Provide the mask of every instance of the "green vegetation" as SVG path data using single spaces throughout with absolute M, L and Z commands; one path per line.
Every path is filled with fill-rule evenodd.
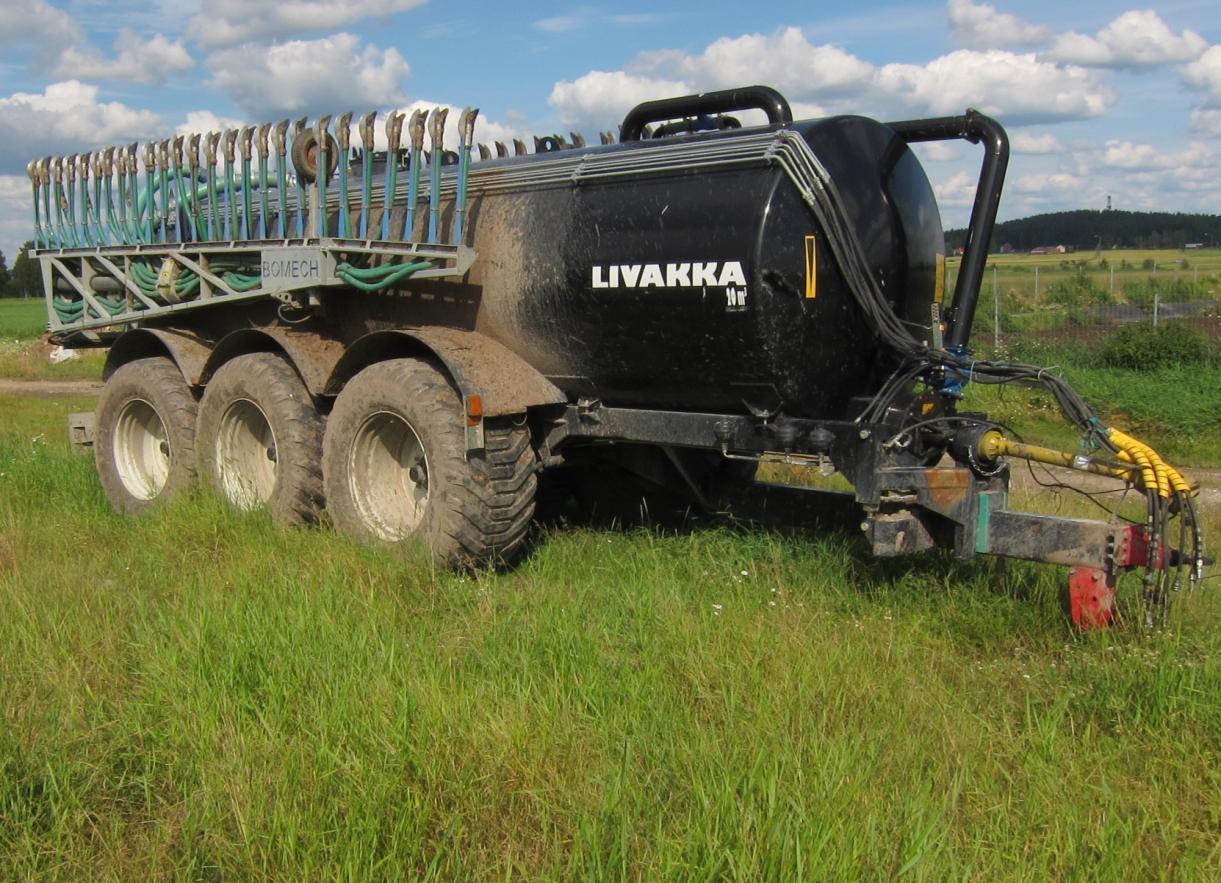
M 81 403 L 0 398 L 0 823 L 0 866 L 13 878 L 582 879 L 1214 879 L 1220 874 L 1221 772 L 1215 757 L 1221 718 L 1221 608 L 1214 591 L 1178 598 L 1173 628 L 1151 636 L 1130 630 L 1082 637 L 1067 626 L 1058 605 L 1063 571 L 1045 567 L 955 562 L 941 555 L 882 563 L 869 558 L 856 534 L 784 534 L 713 526 L 679 532 L 568 529 L 545 536 L 520 569 L 465 578 L 356 547 L 325 530 L 287 531 L 204 498 L 185 501 L 142 521 L 110 513 L 87 460 L 64 451 L 63 416 Z
M 1077 210 L 1040 214 L 997 224 L 993 232 L 991 248 L 998 251 L 1005 243 L 1022 252 L 1038 247 L 1062 245 L 1086 252 L 1099 248 L 1182 249 L 1187 243 L 1221 247 L 1221 217 L 1215 215 L 1151 212 Z M 950 248 L 962 247 L 965 241 L 966 229 L 946 230 L 947 242 Z

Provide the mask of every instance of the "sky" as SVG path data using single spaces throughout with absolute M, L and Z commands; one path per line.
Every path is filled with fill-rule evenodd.
M 955 114 L 973 106 L 1005 124 L 1014 147 L 999 217 L 1006 220 L 1045 211 L 1105 207 L 1108 195 L 1117 209 L 1221 213 L 1221 2 L 1204 0 L 1131 5 L 1123 0 L 997 0 L 827 3 L 769 0 L 767 4 L 625 0 L 599 4 L 395 0 L 0 0 L 0 249 L 11 259 L 32 230 L 28 160 L 169 135 L 307 115 L 441 105 L 480 107 L 477 141 L 581 130 L 594 143 L 599 130 L 615 130 L 624 113 L 639 101 L 756 83 L 774 86 L 787 96 L 798 118 L 850 113 L 889 120 Z M 917 148 L 939 198 L 945 227 L 966 225 L 982 148 L 956 141 Z

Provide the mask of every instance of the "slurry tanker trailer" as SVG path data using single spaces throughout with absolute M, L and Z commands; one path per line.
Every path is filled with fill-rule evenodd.
M 962 558 L 986 554 L 1068 565 L 1071 615 L 1084 628 L 1112 621 L 1117 573 L 1141 570 L 1147 611 L 1163 610 L 1171 591 L 1200 579 L 1204 561 L 1191 483 L 1147 446 L 1103 422 L 1073 390 L 1049 370 L 973 358 L 969 335 L 1008 157 L 1002 126 L 982 114 L 883 123 L 854 115 L 796 122 L 779 92 L 758 86 L 641 103 L 595 145 L 574 134 L 487 145 L 473 143 L 476 110 L 460 113 L 455 150 L 445 149 L 446 110 L 304 119 L 37 160 L 29 165 L 37 246 L 52 338 L 66 345 L 106 347 L 105 384 L 91 424 L 75 427 L 91 437 L 100 481 L 114 508 L 134 515 L 202 481 L 240 508 L 264 507 L 286 524 L 328 520 L 341 532 L 391 547 L 423 542 L 440 561 L 465 567 L 513 559 L 527 540 L 540 481 L 606 463 L 714 508 L 727 485 L 749 483 L 759 462 L 773 459 L 843 475 L 869 545 L 881 557 L 947 546 Z M 1127 482 L 1148 501 L 1143 524 L 1016 512 L 1007 505 L 1011 458 L 1051 462 Z M 953 139 L 982 144 L 984 154 L 962 263 L 953 292 L 945 292 L 944 238 L 936 199 L 911 144 Z M 1077 454 L 1023 444 L 986 416 L 957 409 L 967 383 L 1039 385 L 1051 393 L 1083 439 Z M 762 110 L 767 124 L 744 127 L 736 113 Z

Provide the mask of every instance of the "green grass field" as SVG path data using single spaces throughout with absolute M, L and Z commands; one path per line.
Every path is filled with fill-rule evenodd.
M 0 880 L 150 879 L 723 880 L 925 879 L 1018 880 L 1213 880 L 1221 878 L 1221 622 L 1216 578 L 1176 601 L 1169 629 L 1080 635 L 1059 608 L 1065 571 L 1033 564 L 956 561 L 942 554 L 874 561 L 856 533 L 765 530 L 709 521 L 678 530 L 569 527 L 540 534 L 532 555 L 513 571 L 460 576 L 356 546 L 327 530 L 284 530 L 200 496 L 138 521 L 113 515 L 87 459 L 67 452 L 65 414 L 93 407 L 91 398 L 42 400 L 0 394 Z M 1122 371 L 1075 352 L 1047 353 L 1102 412 L 1182 465 L 1221 464 L 1220 364 Z M 102 356 L 51 367 L 34 346 L 44 320 L 41 301 L 0 301 L 0 377 L 99 377 Z M 970 386 L 964 407 L 986 410 L 1030 438 L 1077 446 L 1045 395 Z M 1080 498 L 1015 493 L 1017 506 L 1098 518 Z M 1131 611 L 1140 585 L 1126 578 L 1120 599 Z M 1213 540 L 1221 508 L 1206 506 L 1206 536 Z
M 1221 873 L 1221 629 L 1216 591 L 1179 598 L 1171 629 L 1147 636 L 1131 630 L 1084 636 L 1067 626 L 1058 604 L 1062 572 L 1048 567 L 955 562 L 940 555 L 884 563 L 869 558 L 856 535 L 770 532 L 712 525 L 676 532 L 567 529 L 541 536 L 532 557 L 510 572 L 461 577 L 357 547 L 324 530 L 283 530 L 199 498 L 135 522 L 109 512 L 88 461 L 64 450 L 63 416 L 83 402 L 0 398 L 0 796 L 0 876 L 15 879 L 624 879 L 628 880 L 977 879 L 1213 880 Z
M 1000 293 L 1002 312 L 1018 312 L 1050 306 L 1070 306 L 1094 303 L 1146 303 L 1156 289 L 1164 301 L 1183 300 L 1221 300 L 1221 248 L 1184 250 L 1125 250 L 1088 251 L 1043 255 L 1019 254 L 993 254 L 989 256 L 980 297 L 990 305 L 994 282 Z M 947 290 L 951 291 L 962 259 L 950 256 L 947 260 Z
M 46 303 L 41 299 L 22 299 L 0 298 L 0 341 L 27 340 L 36 338 L 46 331 L 47 327 Z

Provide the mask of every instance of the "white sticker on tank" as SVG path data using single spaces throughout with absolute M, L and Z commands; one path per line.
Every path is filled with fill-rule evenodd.
M 693 262 L 594 265 L 591 270 L 591 286 L 596 289 L 642 288 L 695 288 L 736 286 L 745 289 L 746 279 L 742 265 L 739 261 L 716 262 Z

